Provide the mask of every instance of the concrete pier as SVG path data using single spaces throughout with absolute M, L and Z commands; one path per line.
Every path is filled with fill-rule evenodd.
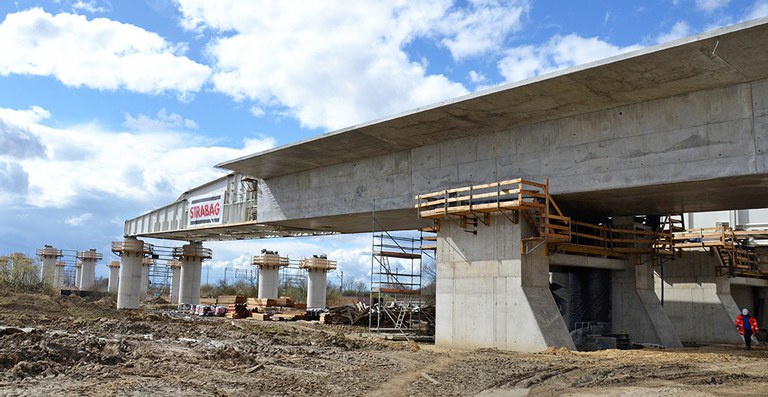
M 521 254 L 521 239 L 531 234 L 524 223 L 515 224 L 499 214 L 490 217 L 490 225 L 478 227 L 476 235 L 466 232 L 455 222 L 443 222 L 438 233 L 437 265 L 436 346 L 465 349 L 486 348 L 532 352 L 545 350 L 549 347 L 564 347 L 574 350 L 575 346 L 573 342 L 549 288 L 549 266 L 544 244 L 533 245 L 527 253 Z
M 142 270 L 142 261 L 145 256 L 152 254 L 153 246 L 133 237 L 129 237 L 121 242 L 113 242 L 112 247 L 112 251 L 121 257 L 121 264 L 119 270 L 119 280 L 117 302 L 117 309 L 135 309 L 139 308 Z
M 150 267 L 155 264 L 155 260 L 151 258 L 144 258 L 142 261 L 142 268 L 140 290 L 140 300 L 143 301 L 147 299 L 147 293 L 149 285 L 149 273 Z
M 289 262 L 288 257 L 280 257 L 277 252 L 262 250 L 262 255 L 252 257 L 252 265 L 259 267 L 260 276 L 258 286 L 258 298 L 278 298 L 279 271 L 281 267 L 288 266 Z
M 54 281 L 56 268 L 56 263 L 62 256 L 62 251 L 53 247 L 50 245 L 45 245 L 43 249 L 38 249 L 36 253 L 41 260 L 40 278 L 43 283 L 55 285 Z
M 168 265 L 171 269 L 172 274 L 170 294 L 170 299 L 171 303 L 179 304 L 180 280 L 181 262 L 176 260 L 168 261 Z
M 174 248 L 172 255 L 180 261 L 180 275 L 179 304 L 184 304 L 197 305 L 200 301 L 200 290 L 202 266 L 202 261 L 213 257 L 211 250 L 202 246 L 202 243 L 196 242 L 192 242 L 181 247 Z
M 108 289 L 108 293 L 117 293 L 118 291 L 119 279 L 119 275 L 120 261 L 111 261 L 108 265 L 109 270 Z
M 60 261 L 56 261 L 55 268 L 54 279 L 53 284 L 54 288 L 60 288 L 64 287 L 66 282 L 65 263 Z
M 300 268 L 306 269 L 308 274 L 307 283 L 307 309 L 322 309 L 326 307 L 327 281 L 327 272 L 336 268 L 336 261 L 329 260 L 322 255 L 300 260 Z
M 82 264 L 79 260 L 76 264 L 76 270 L 74 284 L 75 288 L 80 289 L 82 284 Z
M 627 260 L 627 269 L 622 271 L 612 271 L 612 332 L 629 334 L 630 339 L 634 342 L 659 344 L 667 348 L 679 348 L 683 347 L 674 327 L 654 290 L 654 270 L 652 264 L 652 258 L 645 256 L 631 257 Z
M 716 276 L 717 257 L 706 251 L 690 251 L 679 257 L 665 261 L 663 283 L 658 274 L 655 280 L 655 289 L 657 296 L 661 297 L 662 285 L 664 289 L 663 307 L 681 341 L 701 343 L 742 343 L 742 339 L 734 326 L 734 320 L 740 314 L 740 309 L 731 295 L 730 280 L 728 276 Z
M 77 252 L 76 255 L 80 262 L 81 266 L 79 289 L 85 291 L 93 291 L 94 289 L 95 272 L 96 262 L 102 259 L 102 254 L 97 252 L 95 248 L 90 250 Z

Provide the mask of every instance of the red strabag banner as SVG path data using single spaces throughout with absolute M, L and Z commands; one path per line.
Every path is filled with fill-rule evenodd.
M 214 192 L 203 195 L 188 198 L 189 207 L 188 212 L 188 220 L 187 227 L 200 226 L 215 224 L 222 224 L 224 197 L 225 191 Z

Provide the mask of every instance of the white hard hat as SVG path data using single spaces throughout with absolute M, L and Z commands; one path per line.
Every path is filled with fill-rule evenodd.
M 742 311 L 742 315 L 748 315 L 749 312 L 748 309 L 744 308 Z

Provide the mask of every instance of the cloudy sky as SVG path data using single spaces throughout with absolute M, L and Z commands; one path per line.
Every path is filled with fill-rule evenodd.
M 768 0 L 675 0 L 578 2 L 518 0 L 327 1 L 169 0 L 2 0 L 0 4 L 0 254 L 19 252 L 31 254 L 45 243 L 67 250 L 99 249 L 110 260 L 109 243 L 121 239 L 124 220 L 173 201 L 181 192 L 223 174 L 213 164 L 447 99 L 717 28 L 768 15 Z M 215 259 L 208 265 L 213 279 L 226 267 L 241 266 L 264 246 L 296 258 L 322 252 L 339 261 L 347 276 L 368 280 L 370 241 L 369 235 L 245 242 L 212 243 Z M 107 268 L 99 265 L 98 275 L 106 276 Z

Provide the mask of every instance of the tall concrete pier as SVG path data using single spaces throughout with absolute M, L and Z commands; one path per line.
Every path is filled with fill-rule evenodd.
M 62 251 L 53 247 L 50 245 L 45 245 L 43 249 L 38 249 L 36 253 L 41 260 L 40 278 L 43 283 L 55 285 L 54 281 L 56 268 L 56 263 L 62 256 Z
M 75 276 L 74 285 L 77 289 L 81 289 L 83 272 L 82 266 L 82 262 L 78 261 L 76 264 L 76 269 Z
M 252 257 L 252 265 L 259 267 L 260 274 L 258 286 L 258 298 L 278 298 L 279 272 L 280 268 L 290 265 L 288 257 L 280 257 L 278 253 L 263 249 L 261 255 Z
M 179 304 L 187 304 L 196 305 L 200 303 L 200 291 L 202 267 L 203 260 L 212 259 L 212 253 L 210 249 L 204 248 L 200 242 L 191 242 L 181 247 L 175 247 L 172 255 L 180 261 L 180 277 Z
M 149 285 L 149 279 L 150 267 L 155 266 L 155 261 L 153 258 L 145 257 L 142 261 L 142 268 L 140 290 L 140 300 L 143 301 L 147 299 L 147 293 Z
M 66 280 L 66 275 L 65 270 L 66 264 L 58 260 L 55 265 L 54 281 L 53 284 L 54 288 L 61 288 L 65 286 Z
M 110 294 L 118 292 L 119 279 L 119 275 L 120 261 L 112 261 L 107 265 L 109 269 L 108 287 L 107 289 Z
M 172 274 L 171 280 L 170 299 L 171 303 L 175 303 L 178 304 L 179 302 L 180 282 L 181 262 L 177 260 L 173 260 L 168 262 L 168 266 L 170 267 Z
M 81 264 L 81 272 L 79 289 L 85 291 L 94 291 L 95 269 L 97 261 L 102 260 L 102 254 L 97 252 L 95 248 L 90 250 L 77 252 L 76 255 Z
M 135 309 L 139 308 L 142 276 L 142 266 L 143 258 L 147 255 L 151 255 L 153 251 L 153 246 L 133 237 L 127 237 L 123 242 L 113 242 L 112 247 L 112 251 L 120 256 L 121 260 L 121 264 L 119 270 L 119 279 L 117 303 L 117 309 Z
M 336 268 L 336 261 L 329 260 L 323 255 L 300 260 L 300 268 L 307 270 L 308 277 L 307 280 L 307 309 L 322 309 L 326 307 L 327 283 L 327 273 Z

